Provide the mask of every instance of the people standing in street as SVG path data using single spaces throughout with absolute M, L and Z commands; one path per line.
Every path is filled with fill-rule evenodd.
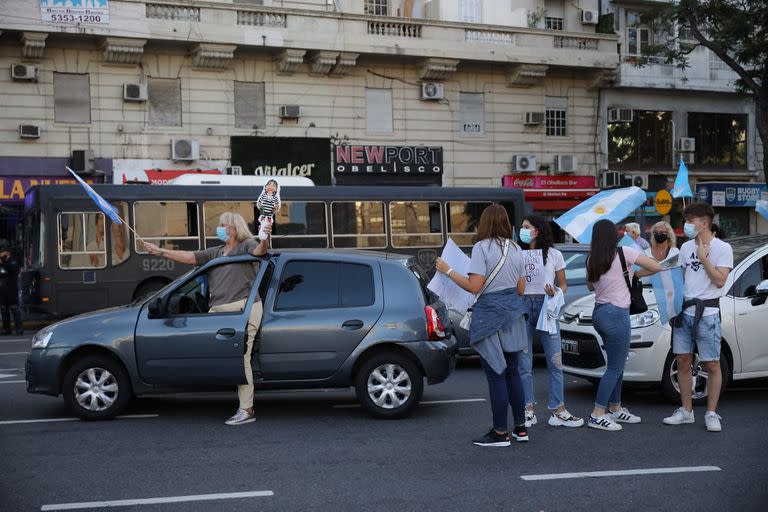
M 633 222 L 631 223 L 627 223 L 625 226 L 626 233 L 632 238 L 637 246 L 643 251 L 649 250 L 651 246 L 641 235 L 640 224 Z
M 544 351 L 548 372 L 548 408 L 550 412 L 548 423 L 553 426 L 579 427 L 584 424 L 583 418 L 574 416 L 565 408 L 560 331 L 558 321 L 553 322 L 554 333 L 537 328 L 541 315 L 548 313 L 545 305 L 552 301 L 559 295 L 561 300 L 567 289 L 565 270 L 565 263 L 562 253 L 553 247 L 552 232 L 548 221 L 543 216 L 529 215 L 523 219 L 519 235 L 523 249 L 540 251 L 542 267 L 532 264 L 530 269 L 525 268 L 526 282 L 523 300 L 526 305 L 528 316 L 528 342 L 526 350 L 520 352 L 518 369 L 523 383 L 524 398 L 526 405 L 526 428 L 536 424 L 534 387 L 533 382 L 533 340 L 538 339 Z
M 612 431 L 622 430 L 620 423 L 639 423 L 642 419 L 621 405 L 621 391 L 623 374 L 629 348 L 631 332 L 629 307 L 631 300 L 630 291 L 625 276 L 619 251 L 622 251 L 630 283 L 632 279 L 632 265 L 638 265 L 651 273 L 659 272 L 661 268 L 658 262 L 644 255 L 638 250 L 632 247 L 617 247 L 617 231 L 614 223 L 609 220 L 600 220 L 593 225 L 590 256 L 587 261 L 587 279 L 589 289 L 595 291 L 595 305 L 592 316 L 592 322 L 602 340 L 607 356 L 606 370 L 600 381 L 593 410 L 589 416 L 587 425 L 593 428 Z
M 202 265 L 216 258 L 224 256 L 239 256 L 247 254 L 261 256 L 266 254 L 270 245 L 269 239 L 259 241 L 255 239 L 242 216 L 231 211 L 221 214 L 216 232 L 217 236 L 224 244 L 199 251 L 169 250 L 144 241 L 144 244 L 150 254 L 162 256 L 181 263 Z M 226 312 L 243 311 L 257 272 L 257 267 L 249 262 L 235 264 L 223 265 L 214 268 L 209 272 L 208 284 L 210 292 L 209 312 Z M 249 316 L 244 361 L 246 384 L 238 386 L 239 407 L 235 414 L 226 421 L 226 425 L 242 425 L 256 421 L 253 407 L 254 389 L 252 365 L 251 361 L 254 341 L 259 329 L 263 312 L 261 298 L 257 296 Z M 267 234 L 271 234 L 271 224 L 263 227 Z
M 21 313 L 18 303 L 18 285 L 19 265 L 12 253 L 7 247 L 0 249 L 0 308 L 2 308 L 2 320 L 3 328 L 2 335 L 11 335 L 11 316 L 13 317 L 15 330 L 15 334 L 19 335 L 23 334 L 23 327 Z
M 721 418 L 716 412 L 723 379 L 719 360 L 721 351 L 721 334 L 719 298 L 725 294 L 725 284 L 733 265 L 733 251 L 730 245 L 715 236 L 712 227 L 714 212 L 712 206 L 706 203 L 692 203 L 684 209 L 685 220 L 684 231 L 689 240 L 681 246 L 679 262 L 683 270 L 683 312 L 672 320 L 673 330 L 672 346 L 676 359 L 681 400 L 682 405 L 670 417 L 664 418 L 663 423 L 669 425 L 694 423 L 692 396 L 692 369 L 694 346 L 708 376 L 707 410 L 705 414 L 705 424 L 708 431 L 717 432 L 722 431 Z
M 510 436 L 517 441 L 529 441 L 525 425 L 525 411 L 523 390 L 518 368 L 518 356 L 527 345 L 526 308 L 521 298 L 525 285 L 520 247 L 512 241 L 512 229 L 506 209 L 498 204 L 493 204 L 485 209 L 481 215 L 476 242 L 473 248 L 468 276 L 460 275 L 439 257 L 436 262 L 436 268 L 464 290 L 477 295 L 469 328 L 469 342 L 478 353 L 488 382 L 493 420 L 493 429 L 473 442 L 477 446 L 510 446 Z M 508 427 L 508 409 L 511 405 L 515 424 L 511 432 Z

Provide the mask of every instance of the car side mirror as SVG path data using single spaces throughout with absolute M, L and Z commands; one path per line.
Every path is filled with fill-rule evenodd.
M 764 304 L 768 298 L 768 280 L 764 280 L 759 283 L 755 289 L 755 295 L 752 299 L 751 304 L 754 306 L 758 306 Z
M 154 318 L 161 317 L 164 311 L 162 298 L 158 297 L 149 302 L 148 309 L 149 316 Z

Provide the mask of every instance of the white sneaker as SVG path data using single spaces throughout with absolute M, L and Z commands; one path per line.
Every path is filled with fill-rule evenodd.
M 587 426 L 593 428 L 611 431 L 618 431 L 622 430 L 622 426 L 617 423 L 611 419 L 609 415 L 606 414 L 598 417 L 593 416 L 590 412 L 589 418 L 588 416 Z
M 551 426 L 580 427 L 584 424 L 584 419 L 574 416 L 565 409 L 559 413 L 552 412 L 547 423 Z
M 622 407 L 619 411 L 615 412 L 609 412 L 610 416 L 615 422 L 630 423 L 635 424 L 641 422 L 641 418 L 634 414 L 624 407 Z
M 713 411 L 707 411 L 705 415 L 705 422 L 707 430 L 711 432 L 720 432 L 722 429 L 720 420 L 723 418 Z
M 530 427 L 537 424 L 537 418 L 535 414 L 535 411 L 527 409 L 526 408 L 525 417 L 525 427 Z
M 668 425 L 672 425 L 689 424 L 695 422 L 694 413 L 693 411 L 688 411 L 681 407 L 676 409 L 672 415 L 663 419 L 663 423 Z
M 243 409 L 238 409 L 236 413 L 224 423 L 227 425 L 234 426 L 255 422 L 255 414 L 253 413 L 249 414 L 248 412 Z

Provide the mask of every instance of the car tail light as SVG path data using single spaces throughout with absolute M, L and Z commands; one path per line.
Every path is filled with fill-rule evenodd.
M 427 332 L 429 340 L 440 340 L 445 338 L 446 334 L 441 320 L 435 309 L 430 306 L 426 306 L 425 311 L 427 322 Z

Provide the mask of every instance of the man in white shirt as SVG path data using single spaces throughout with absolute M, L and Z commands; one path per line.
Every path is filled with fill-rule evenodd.
M 719 299 L 726 291 L 724 287 L 733 264 L 733 252 L 730 245 L 715 237 L 711 229 L 714 213 L 713 207 L 706 203 L 693 203 L 684 209 L 685 224 L 684 231 L 689 240 L 682 245 L 678 260 L 683 268 L 684 284 L 684 311 L 673 320 L 673 352 L 676 356 L 682 406 L 662 421 L 670 426 L 694 422 L 692 399 L 692 381 L 691 366 L 693 359 L 694 345 L 698 352 L 699 358 L 708 374 L 708 392 L 705 422 L 708 431 L 717 432 L 721 431 L 720 417 L 716 412 L 723 379 L 719 361 L 721 346 L 721 337 Z

